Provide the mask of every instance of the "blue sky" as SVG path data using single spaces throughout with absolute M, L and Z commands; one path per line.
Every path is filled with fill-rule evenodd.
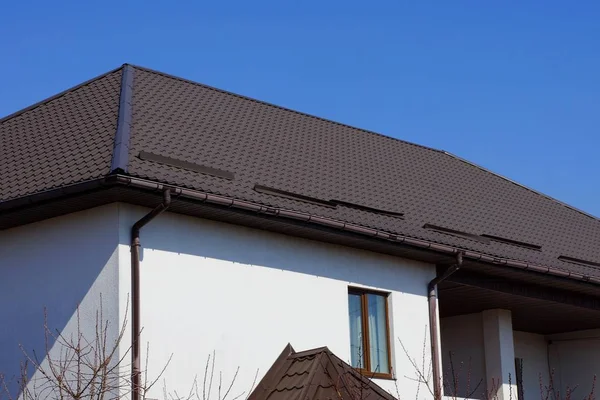
M 325 1 L 131 1 L 98 1 L 13 1 L 4 3 L 0 15 L 0 117 L 127 62 L 155 69 L 302 111 L 453 153 L 600 217 L 600 1 L 407 1 L 379 2 Z

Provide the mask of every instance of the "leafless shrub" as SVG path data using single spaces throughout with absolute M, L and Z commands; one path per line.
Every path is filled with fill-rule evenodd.
M 421 393 L 421 386 L 424 386 L 431 396 L 435 396 L 434 393 L 432 373 L 432 359 L 427 360 L 427 336 L 425 332 L 422 350 L 421 361 L 417 361 L 417 359 L 411 356 L 409 352 L 400 338 L 398 340 L 404 354 L 410 362 L 415 376 L 406 376 L 404 377 L 417 383 L 417 389 L 414 397 L 418 400 Z M 397 398 L 400 398 L 398 386 L 396 380 L 395 384 Z
M 483 400 L 499 400 L 499 391 L 502 385 L 501 379 L 492 379 L 485 391 L 481 388 L 484 383 L 482 378 L 473 387 L 472 376 L 474 375 L 470 358 L 467 363 L 461 362 L 457 365 L 454 360 L 454 353 L 448 352 L 448 369 L 443 375 L 444 396 L 454 400 L 462 399 L 467 400 L 479 392 Z M 404 376 L 408 379 L 418 383 L 415 398 L 419 400 L 421 392 L 421 386 L 425 386 L 429 394 L 435 398 L 432 379 L 432 364 L 431 359 L 427 357 L 427 341 L 426 336 L 423 344 L 422 359 L 419 361 L 409 353 L 402 341 L 398 339 L 403 352 L 409 361 L 414 372 L 414 376 Z M 555 371 L 551 370 L 548 384 L 544 384 L 543 375 L 539 373 L 539 380 L 540 400 L 596 400 L 595 393 L 597 377 L 594 375 L 590 392 L 584 396 L 577 399 L 573 397 L 577 387 L 566 386 L 565 393 L 561 393 L 560 389 L 555 386 Z M 509 399 L 516 400 L 524 399 L 524 387 L 517 388 L 520 393 L 513 391 L 513 378 L 509 373 L 508 380 Z M 395 381 L 396 397 L 400 400 L 400 392 L 397 381 Z M 462 397 L 458 394 L 462 392 Z
M 462 396 L 458 396 L 464 383 L 465 391 L 464 400 L 472 397 L 479 389 L 483 382 L 483 378 L 478 381 L 474 388 L 472 386 L 472 374 L 471 361 L 470 359 L 465 372 L 464 368 L 465 366 L 462 361 L 457 366 L 453 360 L 454 355 L 449 352 L 449 369 L 444 373 L 443 382 L 445 397 L 449 397 L 453 400 L 458 400 Z M 404 377 L 417 383 L 417 389 L 414 397 L 418 400 L 421 394 L 421 388 L 423 385 L 430 395 L 435 397 L 433 385 L 432 370 L 432 362 L 431 358 L 427 356 L 427 341 L 425 337 L 423 342 L 421 360 L 419 361 L 410 354 L 402 341 L 398 339 L 403 352 L 409 361 L 413 369 L 414 376 L 406 376 Z M 497 393 L 497 387 L 491 389 L 486 399 L 494 399 L 493 393 Z M 396 382 L 396 396 L 400 399 L 400 392 Z M 465 375 L 464 380 L 463 378 L 463 372 Z
M 22 345 L 23 360 L 20 367 L 20 376 L 11 378 L 14 382 L 0 373 L 0 388 L 8 400 L 41 400 L 45 399 L 74 400 L 111 400 L 129 396 L 131 389 L 131 379 L 126 361 L 132 347 L 123 348 L 122 344 L 127 324 L 127 308 L 123 322 L 117 332 L 113 333 L 109 322 L 104 316 L 101 295 L 100 304 L 95 314 L 95 324 L 93 333 L 87 337 L 82 328 L 79 305 L 76 310 L 76 331 L 67 335 L 49 328 L 47 310 L 44 310 L 44 350 L 41 356 L 34 350 L 28 350 Z M 144 385 L 141 389 L 142 399 L 155 384 L 165 370 L 166 366 L 155 380 L 149 380 L 146 372 Z M 18 392 L 14 393 L 10 388 L 15 382 Z
M 127 324 L 127 308 L 122 324 L 116 333 L 104 315 L 101 295 L 100 304 L 95 316 L 93 333 L 87 336 L 83 333 L 89 326 L 82 326 L 79 306 L 76 310 L 76 325 L 75 332 L 67 334 L 51 329 L 48 323 L 48 312 L 44 309 L 44 351 L 40 355 L 34 350 L 28 351 L 24 346 L 20 346 L 23 356 L 19 376 L 9 379 L 0 373 L 0 393 L 6 396 L 7 400 L 115 400 L 130 397 L 132 382 L 128 360 L 132 348 L 122 346 Z M 239 373 L 239 366 L 230 382 L 224 382 L 222 371 L 215 375 L 215 352 L 207 358 L 201 388 L 196 377 L 193 382 L 190 390 L 184 397 L 175 391 L 169 392 L 165 381 L 163 388 L 164 400 L 214 400 L 216 395 L 216 400 L 238 400 L 244 396 L 248 397 L 256 384 L 259 371 L 257 370 L 250 390 L 233 395 L 233 389 Z M 148 372 L 148 365 L 150 358 L 150 348 L 149 343 L 146 348 L 145 366 L 140 391 L 141 399 L 146 400 L 149 392 L 162 377 L 172 359 L 172 354 L 156 378 L 150 379 Z M 11 385 L 16 383 L 16 393 L 11 389 Z
M 549 372 L 548 384 L 544 385 L 542 374 L 539 374 L 539 392 L 541 400 L 573 400 L 573 396 L 578 386 L 571 387 L 567 385 L 563 394 L 560 389 L 555 386 L 555 370 L 553 369 Z M 592 386 L 589 393 L 581 398 L 584 400 L 595 400 L 595 393 L 597 376 L 593 375 Z
M 473 374 L 471 357 L 470 357 L 466 366 L 466 370 L 464 370 L 465 366 L 465 362 L 460 362 L 457 367 L 454 360 L 454 354 L 449 351 L 448 356 L 449 364 L 448 369 L 444 375 L 443 383 L 445 394 L 454 400 L 457 400 L 462 390 L 462 386 L 464 383 L 464 398 L 466 399 L 470 398 L 477 393 L 483 383 L 483 379 L 480 379 L 473 389 L 472 384 L 472 378 Z M 498 385 L 499 382 L 492 381 L 492 386 L 486 395 L 486 399 L 493 399 L 497 397 Z M 463 372 L 466 376 L 463 378 Z
M 202 379 L 202 387 L 199 386 L 198 375 L 195 376 L 189 392 L 185 395 L 180 395 L 176 390 L 168 391 L 166 381 L 163 385 L 163 396 L 164 400 L 215 400 L 213 397 L 213 384 L 215 384 L 215 364 L 216 356 L 214 351 L 207 358 Z M 240 367 L 238 366 L 233 377 L 228 383 L 223 380 L 222 371 L 219 371 L 216 391 L 216 400 L 238 400 L 243 397 L 247 399 L 254 389 L 259 373 L 257 368 L 252 385 L 248 391 L 243 391 L 233 396 L 232 391 L 238 377 Z

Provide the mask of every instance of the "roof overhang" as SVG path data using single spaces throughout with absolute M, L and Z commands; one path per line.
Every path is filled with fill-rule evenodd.
M 352 224 L 303 213 L 275 208 L 240 200 L 123 175 L 115 174 L 103 178 L 30 195 L 0 203 L 0 230 L 6 229 L 115 202 L 121 202 L 148 207 L 155 207 L 165 189 L 171 189 L 173 201 L 170 211 L 177 213 L 235 224 L 330 243 L 368 250 L 440 265 L 447 265 L 453 262 L 458 252 L 464 252 L 465 270 L 474 269 L 486 275 L 591 295 L 597 297 L 600 279 L 570 273 L 543 266 L 529 264 L 524 262 L 504 259 L 422 240 L 388 233 Z
M 600 328 L 600 297 L 562 288 L 558 282 L 554 282 L 552 287 L 489 275 L 471 270 L 462 269 L 439 286 L 440 318 L 477 313 L 491 309 L 503 309 L 510 310 L 512 314 L 512 322 L 514 330 L 543 334 L 551 334 Z

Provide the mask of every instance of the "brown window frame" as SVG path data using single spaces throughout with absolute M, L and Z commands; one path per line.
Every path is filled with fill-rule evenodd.
M 362 339 L 364 368 L 354 368 L 363 375 L 370 378 L 383 379 L 394 379 L 391 352 L 389 304 L 388 306 L 390 293 L 357 287 L 348 287 L 348 295 L 352 294 L 360 296 L 361 302 L 362 316 L 361 320 L 363 336 Z M 368 294 L 381 296 L 385 298 L 385 312 L 387 352 L 388 363 L 390 372 L 388 373 L 384 373 L 371 371 L 370 358 L 369 326 L 368 325 Z

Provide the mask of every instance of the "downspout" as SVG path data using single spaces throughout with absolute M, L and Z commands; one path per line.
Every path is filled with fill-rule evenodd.
M 139 337 L 141 332 L 140 313 L 140 229 L 167 209 L 171 203 L 171 196 L 170 189 L 168 188 L 163 191 L 163 202 L 135 223 L 131 229 L 131 280 L 132 302 L 132 368 L 131 372 L 132 388 L 132 400 L 140 400 L 141 396 L 141 386 L 140 381 L 141 377 L 140 356 L 140 346 Z
M 438 324 L 438 310 L 437 285 L 444 281 L 461 268 L 463 261 L 463 255 L 460 251 L 456 257 L 456 263 L 446 270 L 443 274 L 436 277 L 428 283 L 428 289 L 429 316 L 430 324 L 430 337 L 432 353 L 432 358 L 434 393 L 434 400 L 442 400 L 442 378 L 441 353 L 440 332 L 440 328 Z

